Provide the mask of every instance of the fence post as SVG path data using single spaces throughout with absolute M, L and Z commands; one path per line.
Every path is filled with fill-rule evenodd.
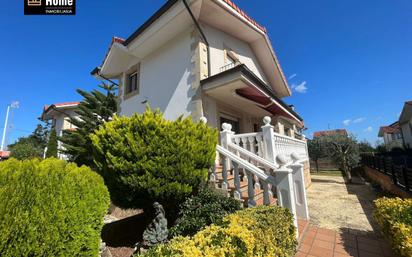
M 402 174 L 404 178 L 405 188 L 405 189 L 408 193 L 410 191 L 410 187 L 408 179 L 407 168 L 408 167 L 407 164 L 407 160 L 408 159 L 404 158 L 404 164 L 402 166 Z

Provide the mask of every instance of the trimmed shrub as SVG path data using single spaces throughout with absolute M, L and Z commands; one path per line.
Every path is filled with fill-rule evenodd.
M 233 257 L 266 256 L 289 257 L 294 255 L 297 245 L 295 228 L 293 224 L 293 218 L 290 212 L 286 209 L 276 206 L 260 206 L 262 207 L 249 208 L 227 216 L 224 219 L 224 223 L 222 226 L 212 225 L 199 232 L 192 237 L 177 237 L 173 239 L 167 244 L 160 245 L 152 249 L 140 256 L 152 256 L 150 257 L 171 256 L 188 257 L 195 256 L 214 257 L 218 256 Z
M 241 209 L 241 202 L 231 197 L 228 197 L 209 188 L 208 186 L 199 191 L 198 195 L 188 198 L 180 207 L 179 215 L 175 225 L 170 231 L 172 236 L 182 235 L 183 236 L 193 235 L 205 227 L 212 224 L 221 225 L 223 221 L 224 216 L 235 212 Z
M 412 256 L 412 199 L 388 198 L 383 197 L 375 201 L 376 209 L 374 215 L 374 217 L 377 222 L 381 226 L 383 233 L 390 241 L 394 250 L 401 256 L 407 257 Z
M 162 112 L 156 111 L 152 112 L 149 107 L 144 114 L 136 114 L 131 117 L 114 117 L 113 121 L 104 124 L 90 136 L 94 146 L 95 162 L 109 189 L 113 203 L 121 208 L 140 208 L 149 209 L 155 200 L 164 206 L 168 215 L 177 209 L 178 204 L 183 202 L 192 192 L 196 192 L 201 184 L 207 180 L 208 170 L 214 163 L 216 147 L 218 138 L 217 131 L 201 123 L 194 123 L 190 117 L 185 119 L 180 118 L 175 121 L 164 120 Z
M 103 225 L 103 217 L 109 207 L 109 194 L 102 178 L 87 167 L 83 166 L 79 168 L 74 164 L 68 164 L 64 161 L 55 159 L 21 161 L 11 159 L 0 164 L 0 255 L 4 257 L 27 256 L 97 256 L 99 251 L 101 229 Z

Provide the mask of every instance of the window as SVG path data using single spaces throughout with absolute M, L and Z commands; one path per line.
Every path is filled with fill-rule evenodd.
M 126 95 L 134 93 L 138 94 L 139 92 L 140 69 L 140 65 L 138 65 L 132 72 L 127 75 L 126 80 L 126 89 L 125 91 Z

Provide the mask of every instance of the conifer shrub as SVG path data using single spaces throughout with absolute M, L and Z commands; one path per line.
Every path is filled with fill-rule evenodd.
M 407 257 L 412 256 L 412 199 L 388 198 L 383 197 L 375 201 L 376 208 L 374 213 L 374 217 L 378 224 L 381 226 L 383 234 L 390 240 L 392 247 L 399 256 Z
M 94 158 L 98 170 L 104 178 L 114 204 L 123 208 L 140 208 L 149 209 L 153 202 L 157 201 L 165 207 L 166 213 L 170 218 L 170 213 L 177 212 L 178 206 L 191 194 L 197 191 L 201 184 L 207 180 L 208 170 L 214 164 L 216 147 L 218 138 L 217 131 L 202 123 L 194 123 L 191 118 L 180 118 L 175 121 L 169 121 L 165 119 L 160 111 L 152 111 L 148 108 L 144 114 L 135 114 L 130 117 L 114 117 L 113 121 L 104 124 L 90 136 L 94 147 Z
M 46 158 L 50 158 L 53 157 L 57 158 L 58 154 L 58 143 L 56 131 L 54 127 L 51 130 L 49 139 L 47 145 Z
M 159 257 L 170 257 L 174 256 L 187 257 L 195 256 L 204 257 L 214 257 L 218 256 L 233 257 L 266 256 L 287 257 L 294 256 L 297 247 L 296 232 L 293 223 L 293 217 L 289 210 L 276 206 L 262 206 L 258 207 L 245 209 L 229 215 L 224 218 L 223 225 L 219 226 L 213 224 L 209 226 L 197 233 L 192 237 L 185 237 L 179 236 L 172 239 L 169 243 L 158 245 L 142 255 L 137 254 L 136 256 Z
M 30 256 L 34 257 L 41 256 L 98 256 L 100 241 L 100 234 L 103 224 L 103 217 L 109 207 L 109 194 L 102 178 L 85 166 L 78 167 L 74 164 L 69 164 L 64 161 L 52 158 L 41 161 L 37 159 L 25 161 L 20 161 L 13 159 L 0 163 L 0 252 L 2 257 Z

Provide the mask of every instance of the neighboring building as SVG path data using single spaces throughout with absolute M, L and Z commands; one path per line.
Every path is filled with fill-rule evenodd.
M 301 134 L 304 124 L 303 120 L 282 98 L 291 96 L 291 92 L 271 44 L 266 29 L 242 11 L 231 0 L 169 0 L 145 23 L 126 39 L 114 37 L 101 66 L 91 71 L 94 76 L 119 81 L 118 102 L 118 114 L 128 116 L 145 111 L 147 104 L 162 111 L 166 119 L 173 120 L 181 116 L 190 116 L 196 121 L 200 120 L 221 131 L 220 145 L 216 148 L 218 155 L 215 169 L 211 174 L 211 178 L 221 189 L 228 190 L 232 196 L 238 199 L 244 199 L 249 206 L 255 206 L 259 203 L 271 204 L 272 199 L 268 188 L 274 191 L 280 205 L 289 208 L 295 216 L 295 223 L 297 227 L 297 218 L 308 219 L 305 185 L 310 183 L 310 176 L 306 140 Z M 243 168 L 238 173 L 228 174 L 231 165 Z M 279 171 L 275 178 L 266 178 Z M 243 173 L 243 182 L 240 181 L 239 173 Z M 292 162 L 300 165 L 289 166 Z
M 411 149 L 412 147 L 412 101 L 407 101 L 409 102 L 405 102 L 402 112 L 399 119 L 399 124 L 403 139 L 403 141 L 405 148 Z
M 333 130 L 319 131 L 313 133 L 313 138 L 318 138 L 324 136 L 336 135 L 349 136 L 349 135 L 346 129 L 337 129 Z
M 379 137 L 383 138 L 385 146 L 387 150 L 390 150 L 396 147 L 400 147 L 401 148 L 403 147 L 403 143 L 402 134 L 400 129 L 399 122 L 397 121 L 388 126 L 386 126 L 380 127 L 379 134 L 378 132 L 378 137 Z
M 70 123 L 70 117 L 76 117 L 79 115 L 74 112 L 80 103 L 81 102 L 65 102 L 63 103 L 58 103 L 44 106 L 44 108 L 40 120 L 47 122 L 51 122 L 51 125 L 56 131 L 57 136 L 62 136 L 64 130 L 68 130 L 75 129 L 75 126 Z M 66 156 L 60 153 L 58 157 L 62 159 L 66 159 Z M 58 149 L 62 149 L 61 142 L 58 142 Z
M 10 156 L 10 152 L 8 151 L 1 151 L 0 149 L 0 161 L 8 159 Z

